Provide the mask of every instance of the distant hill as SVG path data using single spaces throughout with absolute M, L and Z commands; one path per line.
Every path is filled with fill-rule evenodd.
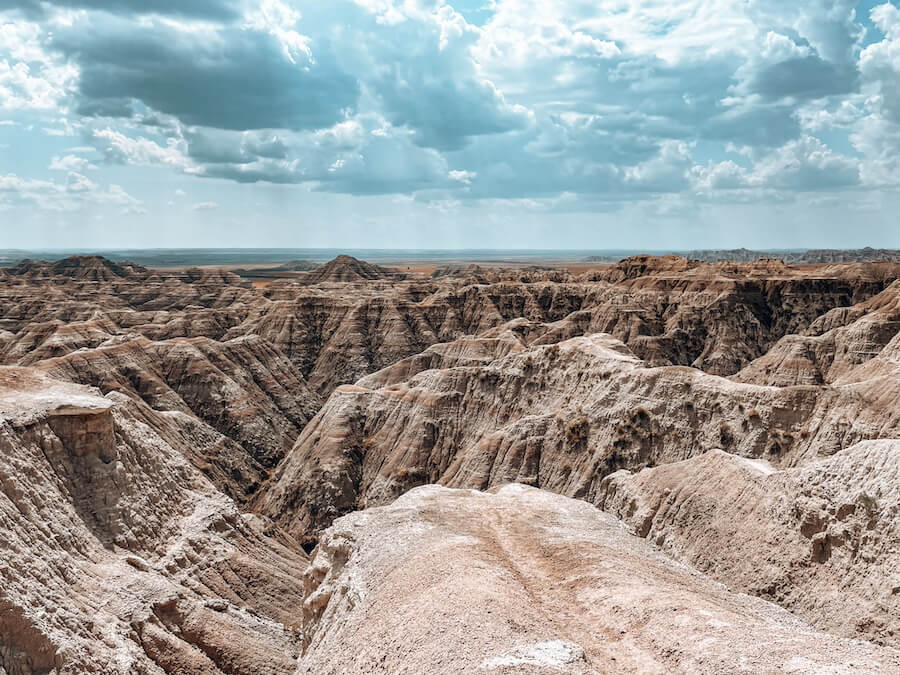
M 404 276 L 390 269 L 374 265 L 347 255 L 340 255 L 324 265 L 309 273 L 304 277 L 303 282 L 311 285 L 326 282 L 348 282 L 370 280 L 402 279 Z
M 7 270 L 9 275 L 33 278 L 49 278 L 55 276 L 63 276 L 85 281 L 111 281 L 119 278 L 142 277 L 147 276 L 148 270 L 142 266 L 126 262 L 120 264 L 109 260 L 101 256 L 72 256 L 55 262 L 37 261 L 26 259 Z

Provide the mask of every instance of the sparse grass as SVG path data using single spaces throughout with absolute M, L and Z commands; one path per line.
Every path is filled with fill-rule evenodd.
M 719 434 L 720 442 L 723 448 L 730 448 L 734 443 L 734 435 L 730 426 L 726 423 L 722 423 L 719 428 Z
M 858 497 L 857 501 L 864 507 L 869 515 L 878 510 L 878 506 L 876 498 L 868 494 L 869 493 L 862 492 Z
M 398 472 L 394 473 L 392 477 L 395 482 L 404 483 L 422 481 L 427 478 L 427 473 L 423 467 L 408 467 L 399 470 Z
M 590 422 L 587 418 L 582 416 L 577 418 L 569 424 L 566 430 L 566 441 L 569 447 L 575 449 L 583 449 L 587 442 L 590 429 Z

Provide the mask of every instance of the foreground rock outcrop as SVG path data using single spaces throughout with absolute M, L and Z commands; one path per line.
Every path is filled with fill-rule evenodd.
M 0 673 L 291 673 L 298 653 L 303 591 L 296 572 L 306 565 L 305 553 L 264 536 L 253 517 L 242 516 L 233 503 L 184 459 L 185 450 L 173 446 L 154 430 L 154 422 L 122 395 L 100 396 L 96 390 L 60 382 L 28 369 L 0 368 L 0 530 L 3 534 L 0 559 Z
M 324 533 L 306 575 L 304 654 L 300 661 L 300 673 L 553 673 L 775 673 L 883 673 L 900 671 L 900 652 L 859 641 L 839 639 L 816 630 L 772 604 L 729 591 L 670 559 L 588 504 L 513 484 L 488 494 L 429 486 L 411 491 L 391 505 L 343 517 Z

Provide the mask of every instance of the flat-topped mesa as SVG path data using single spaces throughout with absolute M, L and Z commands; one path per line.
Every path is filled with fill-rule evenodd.
M 385 280 L 402 280 L 405 276 L 393 270 L 368 263 L 347 255 L 339 255 L 328 263 L 308 273 L 302 280 L 303 284 L 311 285 L 323 283 L 340 283 L 362 281 Z
M 110 464 L 117 459 L 115 440 L 115 434 L 110 407 L 104 410 L 76 408 L 67 408 L 49 416 L 47 421 L 52 430 L 61 441 L 65 449 L 74 456 L 84 458 L 97 456 L 103 464 Z
M 870 262 L 881 261 L 900 262 L 900 250 L 894 249 L 876 249 L 869 247 L 859 249 L 812 249 L 804 251 L 782 251 L 778 252 L 749 250 L 745 248 L 726 250 L 698 250 L 687 253 L 688 258 L 713 263 L 730 261 L 737 262 L 750 262 L 762 258 L 773 258 L 781 260 L 786 263 L 806 265 L 832 263 Z
M 603 280 L 615 283 L 630 279 L 634 279 L 663 272 L 677 272 L 682 273 L 700 266 L 704 263 L 675 255 L 660 256 L 640 255 L 627 258 L 606 269 L 588 273 L 587 278 L 591 280 Z
M 193 267 L 182 271 L 175 273 L 178 279 L 187 284 L 191 284 L 213 288 L 220 286 L 237 286 L 243 288 L 252 288 L 252 283 L 244 279 L 238 273 L 216 268 L 205 268 Z
M 81 420 L 94 417 L 105 417 L 113 406 L 112 402 L 101 395 L 96 389 L 54 379 L 38 371 L 27 368 L 0 366 L 0 422 L 7 422 L 15 427 L 22 427 L 42 421 L 69 418 Z
M 115 490 L 115 486 L 108 479 L 118 457 L 112 412 L 114 403 L 92 388 L 55 380 L 39 372 L 22 368 L 0 367 L 0 424 L 7 423 L 13 428 L 40 437 L 47 460 L 53 462 L 60 476 L 65 476 L 75 484 L 82 479 L 93 484 L 94 489 Z

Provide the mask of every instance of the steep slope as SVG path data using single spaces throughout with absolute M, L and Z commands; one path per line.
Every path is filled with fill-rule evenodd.
M 348 659 L 431 658 L 431 669 L 529 671 L 546 659 L 571 672 L 646 671 L 720 672 L 737 669 L 819 671 L 835 665 L 892 673 L 896 653 L 824 637 L 768 605 L 732 594 L 666 560 L 666 555 L 694 566 L 730 588 L 780 603 L 822 630 L 898 646 L 898 442 L 900 435 L 900 265 L 877 263 L 803 268 L 772 260 L 711 265 L 673 257 L 638 257 L 579 277 L 547 269 L 451 269 L 435 279 L 399 275 L 352 259 L 337 259 L 322 274 L 256 288 L 228 271 L 204 269 L 158 271 L 91 258 L 27 264 L 0 273 L 0 362 L 16 367 L 0 367 L 0 524 L 9 556 L 0 556 L 0 672 L 66 672 L 292 672 L 305 640 L 308 672 L 355 672 Z M 513 481 L 582 501 L 517 488 L 489 497 L 428 487 L 378 510 L 420 485 L 492 490 Z M 635 539 L 588 505 L 600 505 L 635 528 Z M 472 639 L 462 606 L 472 606 L 483 630 Z M 308 562 L 301 546 L 317 552 L 302 590 L 300 572 Z M 475 650 L 456 649 L 466 633 Z M 574 541 L 561 541 L 570 522 Z
M 611 282 L 615 286 L 607 297 L 586 316 L 577 317 L 584 325 L 583 332 L 607 332 L 626 342 L 633 351 L 650 365 L 689 365 L 717 375 L 732 375 L 768 350 L 777 340 L 786 335 L 804 332 L 817 318 L 833 309 L 851 306 L 879 293 L 900 275 L 900 265 L 889 263 L 837 266 L 812 270 L 787 266 L 778 261 L 762 260 L 748 264 L 726 263 L 710 265 L 671 256 L 660 258 L 641 256 L 581 278 L 586 280 Z
M 104 282 L 127 278 L 146 278 L 150 272 L 142 266 L 131 263 L 118 264 L 100 256 L 74 256 L 51 263 L 26 259 L 8 270 L 9 275 L 25 277 L 32 279 L 46 279 L 56 276 L 61 276 L 88 282 Z
M 485 331 L 520 317 L 543 323 L 567 320 L 556 339 L 604 331 L 622 340 L 649 365 L 690 365 L 721 376 L 735 374 L 786 334 L 805 332 L 821 314 L 856 303 L 882 291 L 900 272 L 900 265 L 881 264 L 833 266 L 812 271 L 763 261 L 751 264 L 706 265 L 678 258 L 633 258 L 577 281 L 555 270 L 489 270 L 477 277 L 407 280 L 361 262 L 340 258 L 312 273 L 325 275 L 299 283 L 277 282 L 262 291 L 229 272 L 196 269 L 179 272 L 157 272 L 121 266 L 121 277 L 114 262 L 72 258 L 52 265 L 33 263 L 0 286 L 0 329 L 15 337 L 0 340 L 0 363 L 25 365 L 103 343 L 103 332 L 115 337 L 135 333 L 156 341 L 182 337 L 205 337 L 221 341 L 252 334 L 261 335 L 285 355 L 321 395 L 442 342 Z M 94 281 L 97 265 L 110 272 L 109 281 Z
M 306 574 L 305 652 L 298 672 L 322 675 L 333 673 L 713 673 L 736 672 L 765 673 L 884 673 L 900 671 L 900 652 L 822 634 L 776 606 L 729 591 L 683 566 L 675 564 L 641 540 L 628 534 L 615 520 L 586 504 L 521 486 L 506 486 L 492 495 L 430 486 L 409 492 L 392 505 L 350 515 L 337 521 L 323 536 Z
M 508 333 L 479 341 L 478 349 L 490 359 L 473 366 L 471 338 L 431 351 L 442 354 L 439 369 L 417 371 L 434 365 L 430 358 L 411 359 L 350 386 L 340 387 L 303 432 L 254 505 L 299 535 L 307 535 L 359 505 L 385 503 L 413 486 L 433 482 L 484 489 L 505 482 L 516 481 L 591 500 L 603 476 L 622 467 L 635 468 L 683 459 L 726 443 L 734 451 L 754 457 L 768 453 L 787 464 L 810 448 L 809 435 L 801 440 L 801 431 L 816 409 L 819 392 L 813 388 L 779 389 L 738 384 L 683 367 L 647 368 L 620 342 L 606 335 L 574 338 L 558 344 L 525 347 Z M 796 447 L 780 440 L 790 434 L 797 439 Z
M 245 517 L 183 458 L 183 452 L 154 430 L 156 426 L 123 395 L 100 396 L 96 390 L 55 381 L 31 369 L 0 368 L 0 527 L 5 535 L 0 563 L 0 671 L 11 673 L 233 672 L 292 673 L 299 645 L 295 634 L 285 626 L 299 625 L 302 590 L 296 576 L 306 556 L 257 533 L 253 517 Z
M 635 531 L 669 553 L 737 590 L 772 599 L 827 631 L 850 636 L 860 635 L 900 648 L 900 441 L 868 441 L 801 468 L 775 471 L 769 464 L 715 451 L 682 462 L 636 472 L 619 471 L 605 479 L 597 505 L 631 524 Z
M 877 356 L 900 332 L 900 280 L 875 296 L 851 307 L 832 310 L 820 317 L 801 335 L 790 335 L 783 338 L 765 354 L 735 375 L 737 381 L 784 386 L 795 384 L 816 384 L 831 383 L 850 374 L 852 370 Z
M 196 464 L 230 496 L 241 501 L 254 491 L 268 470 L 272 469 L 292 445 L 300 431 L 318 410 L 321 402 L 281 354 L 259 337 L 253 336 L 222 342 L 199 338 L 154 342 L 138 337 L 87 350 L 80 350 L 62 357 L 38 362 L 35 366 L 58 378 L 97 387 L 104 393 L 113 391 L 125 394 L 155 410 L 179 415 L 177 421 L 193 427 L 189 433 L 214 439 L 206 452 L 195 458 Z M 199 435 L 197 427 L 208 427 Z

